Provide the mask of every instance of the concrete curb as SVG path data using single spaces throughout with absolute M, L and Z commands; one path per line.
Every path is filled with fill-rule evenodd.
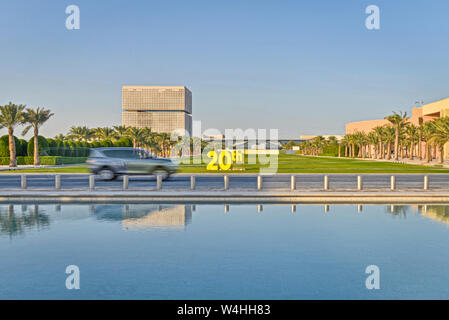
M 416 203 L 449 203 L 449 192 L 334 192 L 270 192 L 260 191 L 256 192 L 214 191 L 205 192 L 197 191 L 181 191 L 177 192 L 169 191 L 56 191 L 49 190 L 31 191 L 17 191 L 4 192 L 0 193 L 0 203 L 22 202 L 42 203 L 51 202 L 90 203 L 144 203 L 148 202 L 173 203 L 323 203 L 327 204 L 338 203 L 382 203 L 386 204 L 399 203 L 407 204 Z

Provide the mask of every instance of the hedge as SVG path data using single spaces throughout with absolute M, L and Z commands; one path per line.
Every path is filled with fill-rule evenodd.
M 321 156 L 334 156 L 334 157 L 338 156 L 338 151 L 339 145 L 329 145 L 331 146 L 327 146 L 323 147 L 322 153 L 318 154 Z M 340 148 L 341 156 L 344 156 L 344 145 L 340 145 Z
M 5 135 L 1 137 L 0 138 L 0 157 L 8 157 L 10 156 L 9 147 L 9 135 Z M 15 143 L 16 149 L 16 154 L 17 156 L 17 151 L 20 150 L 20 140 L 16 137 L 14 136 Z
M 38 136 L 38 146 L 39 154 L 40 156 L 49 155 L 48 151 L 49 145 L 47 141 L 44 137 L 40 136 Z M 34 156 L 34 136 L 28 141 L 27 148 L 27 155 L 31 157 Z
M 40 156 L 40 165 L 53 165 L 70 164 L 74 164 L 83 163 L 88 159 L 85 157 L 70 157 L 50 156 Z M 23 157 L 19 156 L 21 157 L 17 157 L 17 165 L 33 165 L 34 161 L 34 157 Z M 9 165 L 10 161 L 9 157 L 0 157 L 0 165 Z

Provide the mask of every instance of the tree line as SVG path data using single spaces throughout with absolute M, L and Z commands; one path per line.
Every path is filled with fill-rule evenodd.
M 418 124 L 416 125 L 410 122 L 406 112 L 394 113 L 386 117 L 389 123 L 382 126 L 376 126 L 369 133 L 360 132 L 356 132 L 345 135 L 342 140 L 337 143 L 328 141 L 321 137 L 317 137 L 311 141 L 307 141 L 300 144 L 300 149 L 303 154 L 314 155 L 321 154 L 326 147 L 332 144 L 338 146 L 338 156 L 366 158 L 391 160 L 408 159 L 415 159 L 424 160 L 428 163 L 439 156 L 439 163 L 442 164 L 444 160 L 444 145 L 449 142 L 449 117 L 445 116 L 424 122 L 422 116 L 418 120 Z

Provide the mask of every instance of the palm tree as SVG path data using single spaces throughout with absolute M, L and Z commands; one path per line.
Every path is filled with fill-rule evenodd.
M 418 159 L 421 160 L 422 160 L 422 149 L 423 131 L 423 118 L 421 117 L 419 117 L 418 124 Z
M 348 157 L 349 155 L 350 138 L 350 136 L 351 135 L 347 134 L 343 137 L 342 142 L 342 143 L 345 147 L 345 157 Z
M 386 144 L 386 159 L 389 160 L 391 159 L 391 148 L 392 142 L 393 144 L 396 139 L 396 130 L 394 127 L 390 126 L 385 126 L 384 129 L 383 136 L 383 140 Z
M 75 127 L 77 126 L 72 126 L 67 136 L 68 138 L 73 139 L 77 141 L 87 141 L 91 140 L 94 136 L 94 131 L 85 126 L 81 127 L 82 126 Z
M 128 127 L 127 131 L 126 132 L 126 136 L 128 136 L 133 142 L 133 148 L 137 148 L 143 141 L 145 137 L 144 131 L 141 129 L 134 127 Z
M 373 128 L 374 133 L 377 135 L 378 139 L 378 149 L 377 158 L 383 158 L 383 153 L 384 155 L 383 148 L 383 144 L 382 139 L 384 128 L 383 126 L 377 126 Z
M 399 114 L 393 111 L 393 115 L 387 116 L 386 119 L 387 120 L 392 124 L 395 129 L 394 153 L 394 159 L 397 160 L 399 159 L 399 139 L 401 131 L 407 124 L 408 120 L 406 111 L 405 113 L 400 112 Z
M 10 161 L 9 167 L 17 167 L 16 153 L 16 149 L 14 135 L 14 129 L 17 124 L 22 124 L 23 116 L 23 111 L 26 106 L 24 105 L 16 105 L 11 102 L 4 106 L 0 106 L 0 128 L 8 128 L 9 141 Z
M 118 136 L 116 132 L 112 129 L 108 127 L 105 127 L 101 128 L 96 128 L 94 131 L 95 137 L 96 137 L 102 140 L 116 140 L 116 139 Z
M 113 126 L 113 128 L 117 134 L 119 138 L 126 136 L 126 132 L 127 128 L 126 126 L 121 125 L 119 126 Z
M 422 138 L 425 142 L 425 151 L 424 149 L 425 155 L 425 159 L 426 163 L 429 163 L 431 159 L 431 149 L 432 143 L 431 139 L 435 131 L 434 123 L 435 122 L 431 121 L 423 124 L 422 134 Z
M 355 157 L 355 145 L 356 143 L 355 134 L 350 134 L 348 135 L 349 149 L 349 156 L 353 158 Z
M 365 139 L 365 134 L 362 132 L 356 132 L 353 136 L 354 144 L 357 144 L 359 148 L 357 157 L 365 158 L 366 153 L 365 155 L 364 147 L 366 142 Z
M 59 134 L 55 136 L 54 139 L 55 140 L 63 141 L 65 140 L 65 136 L 63 134 Z
M 449 140 L 449 117 L 445 116 L 444 117 L 438 118 L 433 120 L 433 133 L 429 140 L 429 142 L 435 143 L 435 145 L 437 145 L 439 149 L 439 163 L 442 164 L 444 160 L 444 144 L 446 144 Z
M 27 108 L 25 113 L 23 114 L 23 118 L 22 122 L 25 124 L 29 124 L 23 129 L 22 135 L 25 135 L 32 127 L 34 130 L 34 166 L 40 165 L 39 151 L 38 138 L 39 128 L 54 115 L 50 110 L 42 108 L 38 108 L 34 110 L 30 108 Z
M 314 155 L 318 155 L 322 149 L 325 143 L 325 138 L 322 136 L 316 136 L 312 141 L 312 145 L 314 148 Z
M 329 144 L 330 145 L 337 145 L 338 143 L 338 141 L 336 137 L 334 136 L 329 136 L 327 140 L 327 141 Z
M 406 132 L 409 142 L 410 142 L 410 146 L 409 159 L 413 161 L 415 143 L 416 139 L 418 136 L 418 127 L 416 126 L 417 125 L 411 124 L 406 128 Z
M 378 148 L 379 140 L 377 134 L 373 131 L 369 133 L 366 138 L 368 143 L 369 149 L 368 151 L 369 155 L 367 155 L 371 158 L 375 158 L 374 159 L 378 157 Z M 371 151 L 372 150 L 374 150 L 374 154 L 372 156 Z

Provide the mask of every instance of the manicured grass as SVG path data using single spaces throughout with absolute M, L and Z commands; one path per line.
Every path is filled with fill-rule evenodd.
M 278 158 L 278 167 L 276 172 L 281 173 L 449 173 L 449 168 L 445 168 L 436 166 L 425 166 L 387 162 L 340 158 L 335 158 L 315 157 L 295 155 L 280 154 Z M 88 173 L 87 165 L 77 165 L 57 168 L 50 168 L 30 169 L 15 171 L 5 171 L 1 173 L 21 172 L 22 173 L 34 172 L 39 173 Z M 180 168 L 179 172 L 184 173 L 219 173 L 224 171 L 208 171 L 205 164 L 182 164 Z M 248 164 L 227 172 L 232 173 L 258 173 L 261 167 L 267 168 L 269 165 L 252 164 Z
M 397 163 L 389 162 L 339 158 L 316 157 L 295 155 L 280 154 L 278 158 L 278 164 L 277 173 L 449 173 L 449 168 L 445 168 L 436 166 L 427 166 Z M 207 171 L 205 165 L 183 165 L 180 172 L 191 173 L 213 173 L 218 171 Z M 259 173 L 261 167 L 268 168 L 268 165 L 253 164 L 255 165 L 244 165 L 244 171 L 234 170 L 230 170 L 229 172 Z
M 49 168 L 43 168 L 16 170 L 5 171 L 1 171 L 0 174 L 17 173 L 88 173 L 89 171 L 87 165 L 76 165 L 72 166 L 59 167 Z

